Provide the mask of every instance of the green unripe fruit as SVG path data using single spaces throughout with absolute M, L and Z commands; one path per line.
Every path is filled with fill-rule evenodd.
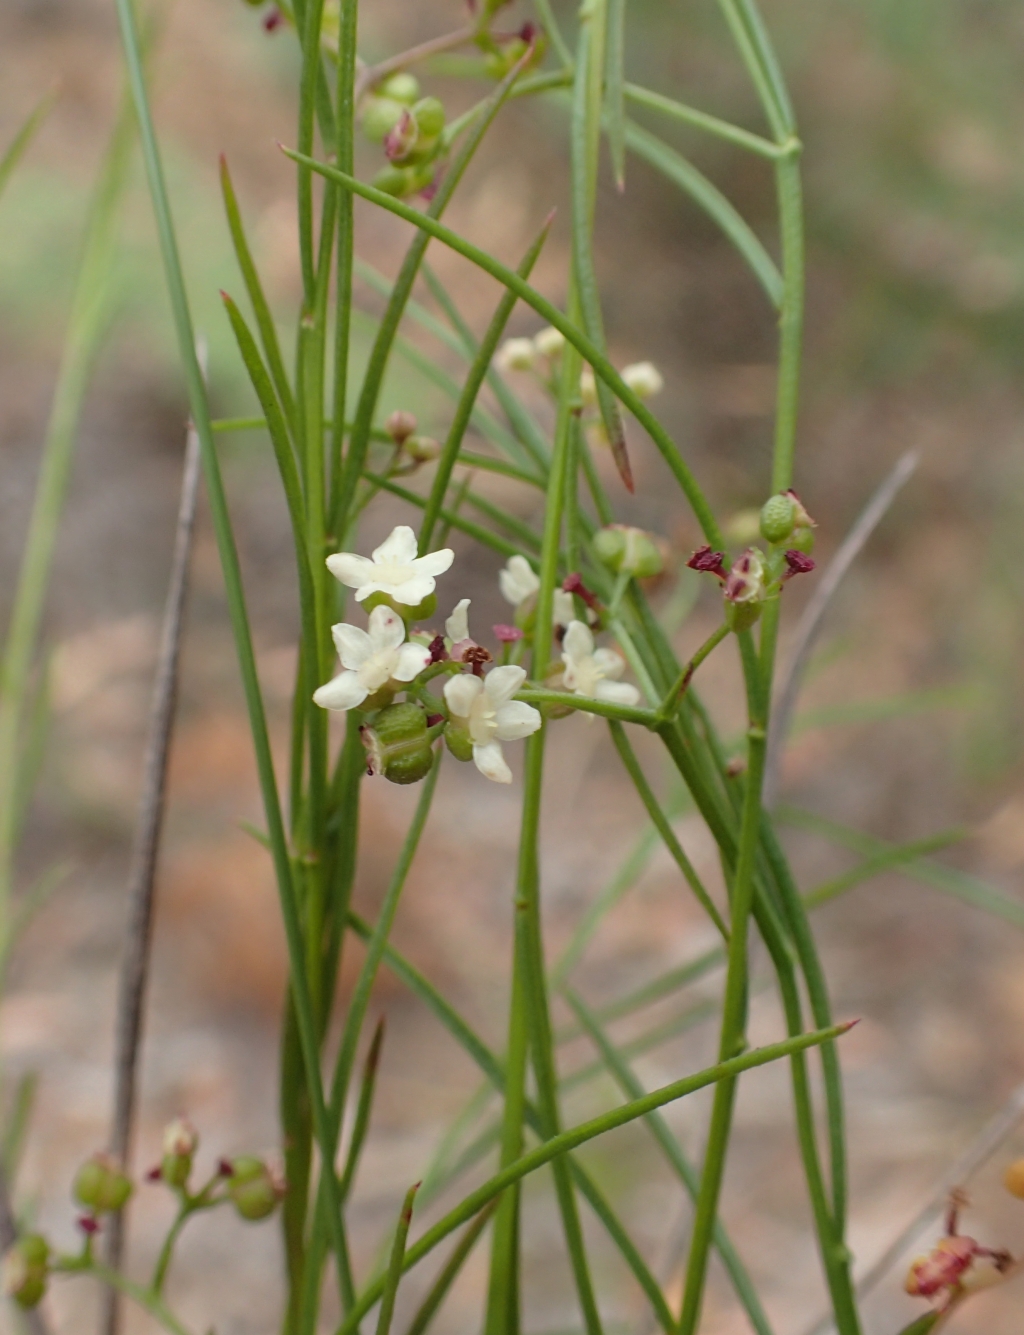
M 412 107 L 412 113 L 417 123 L 419 134 L 422 139 L 436 139 L 444 129 L 446 121 L 446 113 L 442 102 L 437 97 L 429 96 L 417 101 Z
M 472 739 L 466 730 L 449 723 L 444 730 L 445 743 L 450 753 L 459 761 L 466 762 L 472 760 L 473 750 Z
M 241 1156 L 232 1162 L 232 1174 L 227 1183 L 227 1192 L 240 1217 L 247 1221 L 256 1222 L 269 1216 L 276 1208 L 279 1198 L 279 1191 L 265 1163 L 254 1156 Z
M 399 198 L 404 198 L 414 194 L 430 185 L 434 173 L 430 166 L 410 166 L 401 167 L 397 166 L 389 166 L 381 169 L 373 179 L 372 184 L 381 191 Z
M 27 1234 L 18 1240 L 17 1246 L 28 1265 L 37 1267 L 41 1266 L 45 1267 L 49 1258 L 49 1244 L 41 1234 Z
M 379 96 L 395 100 L 409 107 L 419 98 L 420 85 L 417 79 L 412 74 L 405 72 L 400 72 L 390 76 L 378 87 Z
M 763 506 L 760 513 L 760 533 L 767 542 L 774 544 L 786 542 L 794 531 L 796 515 L 796 508 L 792 499 L 784 493 L 779 493 L 772 496 Z
M 651 537 L 641 529 L 623 525 L 611 525 L 602 529 L 595 535 L 594 542 L 595 551 L 604 564 L 617 573 L 624 572 L 637 578 L 648 578 L 660 573 L 664 567 L 661 553 Z
M 27 1234 L 17 1240 L 4 1259 L 2 1274 L 2 1285 L 4 1293 L 24 1309 L 34 1308 L 45 1294 L 47 1283 L 49 1247 L 45 1239 L 39 1234 Z
M 76 1177 L 73 1188 L 74 1197 L 83 1205 L 97 1214 L 118 1212 L 124 1205 L 132 1193 L 132 1182 L 120 1169 L 116 1162 L 107 1155 L 98 1154 L 83 1164 Z
M 381 774 L 390 781 L 399 784 L 410 784 L 422 780 L 429 771 L 433 762 L 432 743 L 427 731 L 426 714 L 419 705 L 408 702 L 390 705 L 380 711 L 371 726 L 365 726 L 360 730 L 362 743 L 366 749 L 368 765 L 373 774 Z
M 374 97 L 368 101 L 362 117 L 361 128 L 367 139 L 375 143 L 381 143 L 398 123 L 406 109 L 402 103 L 394 99 L 383 97 Z
M 740 633 L 752 627 L 760 617 L 762 611 L 763 603 L 759 601 L 753 602 L 733 602 L 725 601 L 725 617 L 730 629 L 736 633 Z
M 812 554 L 815 543 L 814 529 L 804 527 L 797 527 L 786 541 L 787 549 L 795 550 L 807 555 Z

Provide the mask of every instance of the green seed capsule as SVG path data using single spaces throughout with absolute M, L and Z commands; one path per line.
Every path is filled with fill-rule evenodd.
M 75 1198 L 84 1206 L 96 1213 L 115 1213 L 124 1206 L 132 1192 L 132 1183 L 110 1156 L 97 1153 L 81 1167 L 74 1182 L 73 1191 Z
M 796 514 L 796 508 L 791 498 L 783 493 L 779 493 L 769 498 L 760 511 L 760 532 L 764 539 L 773 544 L 785 543 L 794 531 Z
M 375 143 L 381 143 L 398 123 L 406 110 L 404 104 L 392 98 L 376 97 L 369 100 L 362 117 L 361 128 L 367 139 Z
M 442 133 L 447 119 L 443 103 L 436 97 L 428 96 L 417 101 L 412 107 L 412 113 L 415 118 L 421 138 L 429 140 L 434 139 Z
M 381 774 L 390 781 L 400 784 L 410 784 L 422 780 L 429 771 L 433 762 L 432 743 L 427 731 L 426 714 L 418 704 L 407 702 L 390 705 L 379 712 L 371 726 L 364 726 L 360 731 L 370 770 L 373 774 Z
M 264 1219 L 274 1211 L 280 1197 L 280 1193 L 265 1163 L 254 1156 L 241 1156 L 232 1162 L 233 1172 L 227 1183 L 228 1194 L 238 1213 L 244 1220 L 255 1222 Z
M 380 96 L 392 99 L 409 107 L 418 99 L 420 92 L 420 85 L 417 79 L 412 74 L 405 72 L 400 72 L 392 75 L 380 85 L 378 91 Z
M 4 1259 L 2 1270 L 2 1288 L 4 1293 L 25 1310 L 35 1307 L 45 1294 L 47 1282 L 49 1247 L 45 1239 L 39 1234 L 26 1234 L 17 1240 Z
M 637 578 L 646 578 L 659 574 L 664 567 L 661 553 L 649 534 L 638 528 L 622 525 L 611 525 L 602 529 L 595 535 L 594 542 L 595 551 L 604 564 L 616 572 L 625 572 Z
M 472 738 L 466 730 L 450 723 L 445 727 L 444 736 L 446 745 L 450 753 L 459 761 L 466 762 L 472 760 L 473 748 Z
M 814 530 L 806 527 L 796 527 L 786 541 L 787 548 L 809 555 L 813 552 L 815 541 Z

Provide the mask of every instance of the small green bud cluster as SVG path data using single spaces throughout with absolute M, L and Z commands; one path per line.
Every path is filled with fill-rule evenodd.
M 273 1212 L 284 1194 L 284 1185 L 278 1180 L 264 1161 L 256 1156 L 239 1156 L 230 1162 L 231 1173 L 227 1181 L 227 1194 L 242 1220 L 256 1222 L 265 1219 Z
M 445 108 L 439 99 L 432 96 L 420 97 L 420 86 L 415 77 L 407 72 L 399 72 L 386 79 L 365 102 L 362 118 L 363 133 L 372 143 L 381 143 L 389 162 L 374 178 L 373 185 L 386 193 L 404 197 L 423 191 L 433 183 L 444 148 L 443 134 L 446 123 Z
M 133 1187 L 132 1182 L 112 1156 L 101 1152 L 92 1156 L 79 1170 L 73 1185 L 73 1193 L 76 1200 L 94 1215 L 119 1212 L 132 1194 Z
M 417 419 L 413 414 L 403 410 L 396 410 L 388 418 L 385 424 L 385 429 L 392 439 L 401 455 L 409 461 L 403 468 L 393 468 L 395 473 L 400 474 L 413 471 L 421 464 L 432 461 L 439 456 L 441 448 L 438 441 L 428 436 L 417 434 Z
M 46 1239 L 37 1233 L 23 1234 L 9 1250 L 4 1258 L 0 1280 L 4 1294 L 24 1309 L 34 1308 L 41 1300 L 46 1291 L 50 1248 Z
M 616 573 L 625 573 L 636 578 L 647 578 L 660 574 L 664 568 L 664 559 L 661 551 L 652 536 L 642 529 L 614 523 L 598 531 L 594 538 L 594 548 L 601 561 Z
M 405 785 L 420 782 L 429 771 L 433 761 L 432 742 L 424 709 L 416 703 L 407 702 L 389 705 L 380 710 L 370 725 L 364 725 L 359 731 L 367 756 L 368 772 L 373 775 L 382 775 L 392 782 Z

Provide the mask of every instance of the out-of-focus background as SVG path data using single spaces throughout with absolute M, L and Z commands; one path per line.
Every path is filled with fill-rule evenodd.
M 1020 660 L 1024 615 L 1024 157 L 1024 16 L 1012 0 L 765 0 L 792 85 L 805 144 L 810 289 L 798 482 L 827 557 L 900 453 L 916 449 L 921 464 L 837 598 L 802 706 L 803 724 L 785 762 L 783 801 L 894 841 L 964 823 L 969 836 L 942 860 L 1020 895 L 1024 837 Z M 116 312 L 88 399 L 47 617 L 56 714 L 21 867 L 24 884 L 58 859 L 69 871 L 20 947 L 0 1013 L 4 1078 L 40 1074 L 20 1194 L 47 1230 L 68 1246 L 76 1233 L 68 1191 L 76 1164 L 107 1138 L 114 990 L 144 727 L 180 477 L 185 409 L 145 193 L 136 168 L 118 252 Z M 202 1131 L 201 1161 L 275 1144 L 275 1051 L 285 959 L 268 860 L 242 824 L 260 819 L 250 748 L 211 533 L 203 514 L 195 554 L 143 1080 L 139 1167 L 155 1160 L 162 1123 L 186 1112 Z M 816 918 L 839 1015 L 863 1017 L 843 1048 L 850 1101 L 853 1248 L 868 1265 L 1024 1074 L 1024 933 L 916 880 L 887 874 L 821 910 Z M 0 617 L 8 611 L 64 331 L 88 192 L 121 96 L 119 50 L 110 0 L 5 0 L 0 58 L 0 143 L 50 86 L 58 103 L 0 205 Z M 721 509 L 737 513 L 765 498 L 771 425 L 773 321 L 759 290 L 720 234 L 674 187 L 631 160 L 625 197 L 602 188 L 598 256 L 610 342 L 618 363 L 651 358 L 667 379 L 659 409 Z M 156 101 L 198 323 L 207 338 L 217 411 L 252 412 L 216 290 L 240 291 L 217 198 L 217 153 L 227 153 L 264 279 L 285 323 L 298 295 L 292 174 L 274 141 L 293 142 L 295 57 L 289 33 L 268 36 L 241 0 L 158 4 Z M 500 1045 L 517 797 L 451 763 L 399 915 L 396 942 Z M 823 1301 L 790 1119 L 788 1080 L 781 1066 L 748 1079 L 723 1211 L 781 1335 L 803 1335 Z M 401 1198 L 476 1082 L 473 1070 L 419 1006 L 385 972 L 373 1008 L 390 1020 L 374 1127 L 357 1192 L 355 1251 L 364 1274 Z M 555 951 L 643 828 L 599 726 L 560 724 L 544 830 L 546 928 Z M 508 107 L 450 214 L 457 229 L 513 259 L 566 190 L 564 118 L 556 104 Z M 286 524 L 265 440 L 240 434 L 222 445 L 266 692 L 282 734 L 293 668 L 296 616 Z M 186 1233 L 170 1290 L 186 1321 L 228 1335 L 271 1332 L 280 1276 L 276 1229 L 215 1216 Z M 630 77 L 758 129 L 760 117 L 714 7 L 636 0 L 629 8 Z M 597 1003 L 698 952 L 709 938 L 667 858 L 659 857 L 600 931 L 579 979 Z M 674 1294 L 688 1222 L 679 1191 L 642 1126 L 604 1141 L 587 1156 Z M 528 1190 L 529 1330 L 567 1331 L 577 1320 L 545 1183 Z M 772 180 L 755 160 L 662 123 L 658 130 L 694 157 L 774 245 Z M 372 60 L 460 23 L 457 0 L 376 0 L 361 10 L 362 52 Z M 386 881 L 412 797 L 389 784 L 369 782 L 357 904 L 371 914 Z M 642 437 L 632 442 L 639 487 L 621 515 L 658 531 L 682 554 L 698 536 Z M 973 1183 L 969 1230 L 983 1241 L 1024 1252 L 1024 1206 L 1000 1193 L 998 1166 L 1024 1148 L 1024 1128 Z M 447 591 L 473 595 L 476 626 L 503 619 L 494 560 L 460 541 Z M 703 1064 L 714 1042 L 706 1024 L 665 1043 L 636 1063 L 649 1087 Z M 1020 1331 L 1021 1286 L 977 1298 L 954 1329 L 1004 1335 Z M 149 1265 L 171 1208 L 158 1187 L 142 1187 L 132 1211 L 132 1266 Z M 815 834 L 787 833 L 805 888 L 845 869 L 853 857 Z M 440 434 L 451 409 L 425 380 L 401 371 L 386 396 Z M 396 220 L 360 210 L 360 254 L 394 273 L 407 233 Z M 867 1304 L 870 1335 L 889 1335 L 914 1313 L 897 1265 Z M 474 325 L 487 320 L 496 290 L 441 253 L 436 264 Z M 56 1285 L 48 1308 L 60 1331 L 88 1329 L 94 1295 L 80 1282 Z M 469 1333 L 485 1275 L 481 1248 L 438 1329 Z M 622 1330 L 644 1332 L 639 1296 L 611 1256 L 602 1271 Z M 716 1272 L 702 1330 L 717 1335 L 746 1329 Z M 735 722 L 735 680 L 715 663 L 704 688 L 727 729 Z M 699 1154 L 705 1104 L 694 1098 L 669 1113 L 690 1154 Z M 568 250 L 558 223 L 536 280 L 558 298 Z M 572 1092 L 567 1116 L 584 1116 L 618 1096 L 600 1081 Z M 695 861 L 713 876 L 713 851 L 687 816 L 678 827 Z M 696 646 L 715 612 L 706 589 L 679 642 Z M 367 524 L 364 549 L 408 513 L 385 501 Z M 476 92 L 439 77 L 426 83 L 455 109 Z M 773 1000 L 757 999 L 755 1037 L 779 1031 Z M 679 1013 L 679 1002 L 646 1014 L 641 1029 Z M 566 1070 L 591 1060 L 581 1043 L 566 1050 Z M 530 499 L 500 494 L 534 520 Z M 792 588 L 789 626 L 807 592 Z M 519 312 L 514 333 L 537 328 Z

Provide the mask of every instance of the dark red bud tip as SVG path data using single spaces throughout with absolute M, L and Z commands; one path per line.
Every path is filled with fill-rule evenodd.
M 696 550 L 686 564 L 690 568 L 702 573 L 712 573 L 724 580 L 726 574 L 724 566 L 724 553 L 713 550 L 710 545 L 706 544 Z
M 443 635 L 439 634 L 434 637 L 429 646 L 430 658 L 431 665 L 448 659 L 449 655 L 445 647 L 445 643 Z
M 531 44 L 536 41 L 539 35 L 539 29 L 537 25 L 531 21 L 527 21 L 522 24 L 518 34 L 519 38 L 526 43 Z
M 861 1022 L 861 1016 L 848 1021 L 841 1025 L 841 1032 L 844 1034 L 851 1030 Z
M 599 600 L 584 584 L 582 578 L 577 571 L 566 577 L 562 584 L 563 591 L 579 596 L 588 607 L 595 611 L 599 610 L 600 606 Z
M 87 1215 L 79 1218 L 77 1222 L 80 1229 L 88 1235 L 94 1235 L 100 1232 L 100 1222 L 93 1216 Z
M 428 727 L 433 727 L 446 720 L 444 714 L 432 713 L 427 715 L 426 722 Z
M 263 28 L 269 34 L 277 30 L 283 24 L 283 16 L 279 10 L 275 9 L 269 12 L 263 20 Z
M 156 1182 L 161 1180 L 163 1175 L 161 1166 L 157 1165 L 146 1172 L 146 1180 L 150 1182 Z
M 234 1171 L 232 1162 L 224 1157 L 218 1160 L 218 1174 L 224 1177 L 231 1177 Z
M 809 556 L 795 549 L 785 551 L 784 556 L 788 569 L 783 578 L 787 579 L 798 574 L 809 573 L 815 569 L 815 561 Z

